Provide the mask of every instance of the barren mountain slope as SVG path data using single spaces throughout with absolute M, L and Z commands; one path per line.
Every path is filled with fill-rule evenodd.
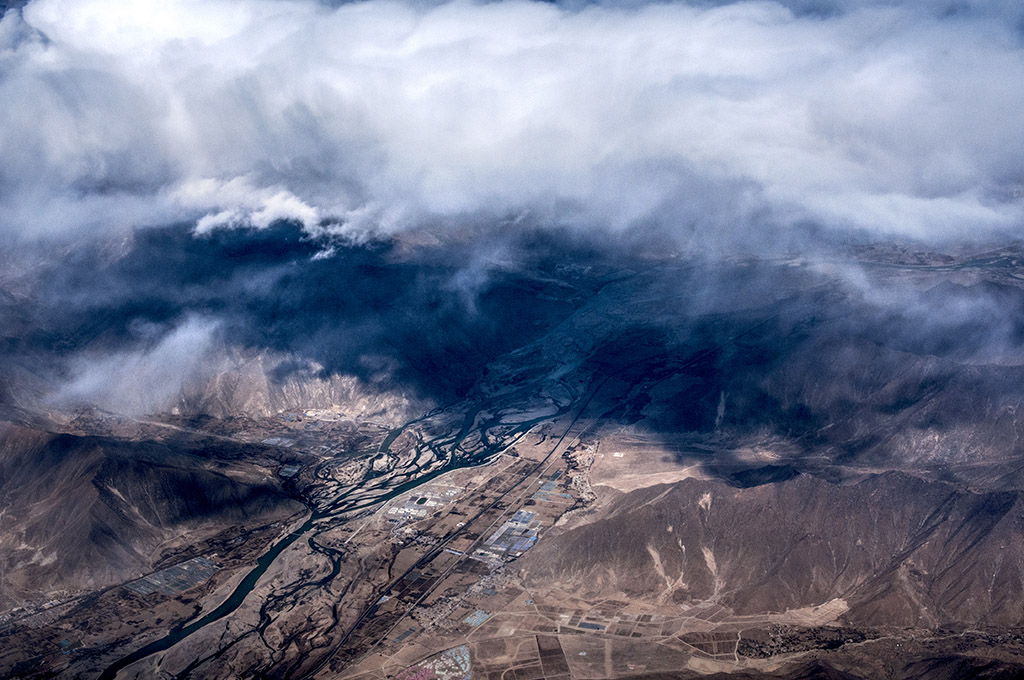
M 607 503 L 593 522 L 561 532 L 553 531 L 522 563 L 533 584 L 579 592 L 592 599 L 623 593 L 631 598 L 686 606 L 709 600 L 719 602 L 742 614 L 777 612 L 818 605 L 840 597 L 851 607 L 845 620 L 858 625 L 928 626 L 953 622 L 1009 626 L 1024 625 L 1018 597 L 1024 584 L 1024 503 L 1019 492 L 974 492 L 945 483 L 924 481 L 901 473 L 886 473 L 841 486 L 808 475 L 749 488 L 735 488 L 716 482 L 693 479 L 636 490 Z
M 118 440 L 108 437 L 55 434 L 0 423 L 0 492 L 4 499 L 0 538 L 5 570 L 5 586 L 24 593 L 97 588 L 117 583 L 150 570 L 159 555 L 160 546 L 177 536 L 188 535 L 197 539 L 236 524 L 254 524 L 288 517 L 301 510 L 301 505 L 289 498 L 276 479 L 251 462 L 225 460 L 225 444 L 205 449 L 186 444 Z

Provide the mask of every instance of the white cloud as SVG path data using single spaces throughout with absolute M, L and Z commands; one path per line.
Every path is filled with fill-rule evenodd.
M 197 221 L 196 229 L 197 233 L 206 233 L 215 228 L 236 227 L 248 224 L 260 228 L 265 228 L 277 220 L 290 219 L 300 222 L 310 232 L 317 231 L 320 219 L 319 211 L 315 207 L 308 205 L 289 191 L 279 187 L 257 187 L 245 177 L 237 177 L 225 182 L 208 179 L 184 182 L 173 193 L 174 200 L 183 207 L 202 211 L 212 205 L 230 206 L 205 215 Z
M 92 405 L 115 412 L 136 415 L 160 411 L 172 407 L 185 386 L 203 376 L 210 367 L 216 347 L 217 321 L 192 316 L 165 334 L 163 329 L 142 329 L 143 334 L 156 335 L 148 347 L 98 355 L 87 353 L 79 354 L 72 363 L 70 380 L 49 400 L 56 406 Z
M 529 214 L 540 220 L 615 228 L 651 223 L 722 238 L 770 224 L 812 222 L 914 236 L 956 236 L 1019 228 L 1024 220 L 1024 141 L 1018 118 L 1024 107 L 1024 56 L 1016 11 L 967 6 L 958 14 L 943 13 L 938 3 L 862 3 L 834 14 L 795 14 L 779 3 L 743 2 L 714 7 L 667 4 L 573 10 L 533 2 L 452 3 L 428 7 L 376 0 L 331 8 L 305 1 L 229 0 L 36 0 L 0 24 L 0 229 L 35 233 L 193 219 L 200 230 L 293 217 L 314 233 L 326 221 L 328 231 L 398 230 L 424 222 Z

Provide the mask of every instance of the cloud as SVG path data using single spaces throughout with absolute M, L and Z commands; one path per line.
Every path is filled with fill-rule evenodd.
M 302 0 L 141 0 L 127 5 L 111 0 L 35 0 L 0 22 L 0 229 L 16 234 L 79 235 L 85 230 L 187 221 L 204 229 L 293 218 L 315 233 L 358 234 L 445 223 L 529 217 L 533 222 L 617 229 L 659 225 L 700 243 L 737 241 L 806 224 L 915 237 L 968 237 L 1018 229 L 1024 215 L 1024 139 L 1016 113 L 1024 109 L 1021 12 L 1013 3 L 761 2 L 557 6 L 535 2 L 421 4 L 376 0 L 333 7 Z
M 201 378 L 214 358 L 218 323 L 212 320 L 191 316 L 172 328 L 138 327 L 135 334 L 151 339 L 148 345 L 95 355 L 87 352 L 76 356 L 70 368 L 70 378 L 49 399 L 52 404 L 60 407 L 89 405 L 124 414 L 139 415 L 164 410 L 170 407 L 189 382 Z

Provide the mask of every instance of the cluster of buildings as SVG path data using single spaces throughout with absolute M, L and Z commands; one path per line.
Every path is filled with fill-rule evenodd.
M 459 489 L 454 487 L 445 487 L 437 489 L 429 489 L 407 499 L 403 502 L 390 507 L 386 513 L 387 519 L 392 522 L 401 524 L 406 522 L 423 519 L 431 515 L 439 508 L 451 503 L 459 493 Z
M 504 523 L 473 552 L 473 557 L 482 561 L 494 564 L 499 564 L 519 557 L 532 548 L 538 538 L 541 522 L 535 519 L 536 513 L 520 509 L 508 520 Z
M 533 494 L 532 499 L 537 502 L 554 502 L 560 499 L 565 499 L 572 500 L 571 494 L 558 491 L 557 481 L 562 476 L 562 471 L 558 470 L 545 481 L 540 486 L 539 490 Z

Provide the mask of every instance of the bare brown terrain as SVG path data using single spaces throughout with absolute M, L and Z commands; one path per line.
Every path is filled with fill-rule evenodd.
M 515 295 L 542 298 L 547 306 L 522 329 L 470 351 L 452 384 L 428 396 L 395 378 L 331 376 L 308 367 L 285 371 L 286 357 L 228 349 L 210 378 L 185 383 L 158 413 L 128 414 L 90 407 L 32 408 L 30 396 L 46 377 L 13 365 L 0 444 L 1 673 L 12 677 L 445 679 L 1019 677 L 1024 665 L 1021 421 L 1024 363 L 1011 342 L 991 356 L 958 320 L 920 334 L 889 307 L 879 309 L 845 289 L 830 266 L 768 261 L 720 262 L 738 288 L 705 309 L 677 282 L 704 273 L 700 265 L 652 256 L 641 268 L 541 262 L 509 284 Z M 983 294 L 1024 309 L 1013 248 L 981 258 L 890 257 L 889 251 L 856 253 L 878 267 L 877 280 L 931 300 Z M 457 329 L 439 356 L 417 347 L 416 380 L 458 359 L 467 338 L 492 338 L 487 330 Z

